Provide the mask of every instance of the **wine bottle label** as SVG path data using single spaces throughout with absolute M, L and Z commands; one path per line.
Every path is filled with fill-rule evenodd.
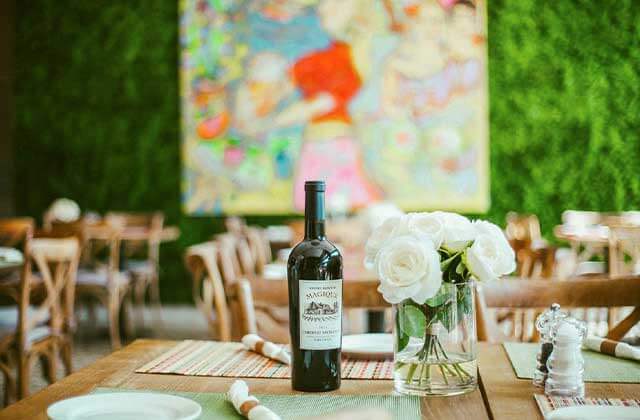
M 300 334 L 300 349 L 309 350 L 324 350 L 341 348 L 342 324 L 342 280 L 299 280 Z

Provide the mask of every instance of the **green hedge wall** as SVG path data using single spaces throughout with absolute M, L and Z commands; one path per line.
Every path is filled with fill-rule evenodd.
M 178 16 L 177 1 L 112 1 L 33 0 L 16 3 L 15 127 L 16 199 L 18 213 L 38 216 L 55 197 L 68 196 L 78 201 L 83 208 L 99 211 L 164 209 L 170 223 L 179 225 L 183 235 L 177 243 L 165 245 L 162 252 L 162 287 L 164 300 L 184 301 L 189 299 L 188 278 L 181 263 L 183 246 L 203 240 L 222 228 L 220 219 L 187 217 L 180 213 L 180 174 L 177 29 Z M 488 8 L 491 133 L 491 175 L 492 207 L 487 217 L 501 224 L 508 210 L 538 213 L 547 234 L 566 208 L 616 210 L 640 207 L 640 86 L 640 8 L 635 0 L 593 1 L 490 0 Z M 283 218 L 249 218 L 254 223 L 277 222 Z

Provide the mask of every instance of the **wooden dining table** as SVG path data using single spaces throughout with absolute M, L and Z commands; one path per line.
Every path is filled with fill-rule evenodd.
M 236 378 L 134 373 L 135 370 L 173 347 L 178 342 L 153 340 L 138 340 L 128 346 L 105 357 L 35 394 L 0 411 L 0 419 L 46 419 L 46 410 L 49 405 L 60 400 L 89 393 L 99 387 L 172 392 L 225 393 Z M 533 386 L 530 380 L 518 379 L 515 375 L 503 346 L 498 344 L 479 343 L 479 389 L 465 395 L 452 397 L 421 397 L 421 411 L 423 419 L 514 419 L 523 420 L 543 418 L 534 400 L 533 394 L 541 393 L 541 389 Z M 393 382 L 389 380 L 343 380 L 341 388 L 333 393 L 340 395 L 393 395 Z M 640 384 L 586 383 L 586 397 L 637 398 L 640 393 Z M 289 379 L 257 378 L 244 378 L 253 394 L 275 394 L 292 395 L 300 393 L 292 390 Z

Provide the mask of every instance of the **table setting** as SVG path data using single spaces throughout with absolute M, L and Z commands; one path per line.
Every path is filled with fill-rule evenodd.
M 542 343 L 515 343 L 493 344 L 476 341 L 475 283 L 490 282 L 514 270 L 514 254 L 499 227 L 485 221 L 473 221 L 451 212 L 415 213 L 391 218 L 374 230 L 366 246 L 365 264 L 379 279 L 378 291 L 393 310 L 393 331 L 389 334 L 341 334 L 341 270 L 333 269 L 337 278 L 306 280 L 311 274 L 289 269 L 289 283 L 298 282 L 299 293 L 289 294 L 300 301 L 290 306 L 292 338 L 290 344 L 274 344 L 254 333 L 243 336 L 240 342 L 140 340 L 53 385 L 25 405 L 21 402 L 0 413 L 0 418 L 11 418 L 12 409 L 32 410 L 33 418 L 99 418 L 236 419 L 263 420 L 294 419 L 365 419 L 487 418 L 558 419 L 581 418 L 635 418 L 640 410 L 640 375 L 636 349 L 611 341 L 586 336 L 584 326 L 554 306 L 540 317 Z M 543 366 L 544 380 L 535 384 L 536 372 Z M 289 258 L 301 260 L 300 251 L 292 250 Z M 584 417 L 584 406 L 597 406 Z M 319 393 L 306 388 L 328 390 Z M 309 229 L 319 229 L 317 221 Z M 340 254 L 327 246 L 332 255 Z

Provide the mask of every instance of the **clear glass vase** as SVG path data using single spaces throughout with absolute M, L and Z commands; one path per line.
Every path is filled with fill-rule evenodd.
M 405 394 L 425 396 L 433 395 L 442 396 L 457 395 L 473 391 L 477 386 L 477 340 L 473 292 L 474 284 L 472 280 L 456 284 L 444 283 L 438 293 L 424 304 L 418 304 L 409 299 L 393 306 L 394 320 L 394 384 L 397 391 Z

